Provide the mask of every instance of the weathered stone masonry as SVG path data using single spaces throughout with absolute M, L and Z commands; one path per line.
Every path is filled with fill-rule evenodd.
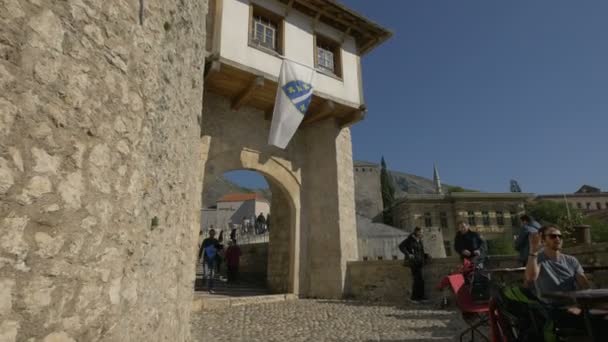
M 113 0 L 100 1 L 84 0 L 51 1 L 35 0 L 0 0 L 0 341 L 183 341 L 189 339 L 189 314 L 192 294 L 193 270 L 203 168 L 199 125 L 202 103 L 206 0 L 144 0 L 143 25 L 139 23 L 139 1 Z

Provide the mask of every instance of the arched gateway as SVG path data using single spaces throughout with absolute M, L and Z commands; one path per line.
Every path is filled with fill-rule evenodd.
M 268 182 L 272 193 L 272 229 L 270 233 L 268 263 L 268 285 L 273 292 L 287 292 L 305 296 L 339 298 L 342 294 L 346 261 L 357 259 L 352 164 L 349 129 L 341 129 L 332 121 L 322 122 L 298 132 L 286 150 L 282 150 L 267 144 L 270 122 L 263 119 L 264 113 L 253 108 L 243 107 L 237 112 L 230 110 L 230 100 L 206 91 L 204 98 L 203 126 L 204 179 L 213 179 L 227 171 L 245 169 L 257 171 L 264 175 Z M 203 179 L 203 192 L 206 183 Z
M 390 37 L 390 32 L 332 0 L 238 0 L 52 1 L 0 1 L 0 263 L 0 335 L 7 341 L 188 341 L 202 189 L 206 175 L 237 169 L 256 169 L 268 178 L 279 215 L 273 214 L 273 229 L 269 254 L 269 285 L 276 291 L 313 297 L 338 298 L 343 294 L 346 262 L 357 258 L 351 140 L 349 125 L 361 119 L 365 110 L 362 92 L 360 57 Z M 305 117 L 286 150 L 267 145 L 279 71 L 284 59 L 315 69 L 314 92 Z

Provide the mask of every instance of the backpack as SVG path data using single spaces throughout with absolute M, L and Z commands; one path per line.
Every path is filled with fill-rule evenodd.
M 210 245 L 204 248 L 205 252 L 206 257 L 211 260 L 215 258 L 217 254 L 217 249 L 214 244 L 210 244 Z
M 479 269 L 475 269 L 473 272 L 470 288 L 473 301 L 480 302 L 484 302 L 490 300 L 490 290 L 491 278 L 489 273 L 483 272 Z

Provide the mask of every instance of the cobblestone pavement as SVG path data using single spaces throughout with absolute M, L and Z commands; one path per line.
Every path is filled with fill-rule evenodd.
M 232 307 L 223 309 L 199 312 L 192 315 L 192 340 L 196 342 L 235 341 L 251 342 L 258 341 L 287 341 L 291 342 L 308 341 L 371 341 L 386 342 L 409 341 L 453 341 L 465 326 L 458 312 L 454 311 L 436 309 L 433 305 L 411 305 L 398 307 L 389 305 L 343 301 L 313 300 L 295 300 L 283 302 Z

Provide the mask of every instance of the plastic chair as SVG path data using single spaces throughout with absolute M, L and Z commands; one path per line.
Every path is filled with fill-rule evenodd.
M 487 341 L 490 339 L 479 329 L 488 324 L 489 306 L 489 302 L 481 303 L 473 301 L 470 291 L 469 286 L 465 284 L 465 279 L 463 275 L 459 273 L 446 276 L 446 282 L 456 296 L 456 304 L 465 322 L 469 327 L 460 334 L 459 338 L 461 342 L 467 333 L 471 333 L 471 341 L 474 341 L 475 331 Z

